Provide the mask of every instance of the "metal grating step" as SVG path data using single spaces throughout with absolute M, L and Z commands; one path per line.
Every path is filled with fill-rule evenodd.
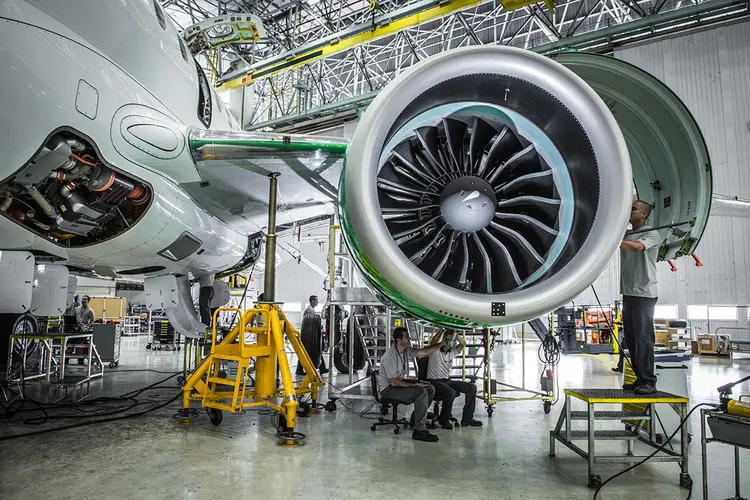
M 650 420 L 650 416 L 640 412 L 628 411 L 594 411 L 594 420 Z M 571 411 L 571 420 L 588 420 L 588 411 Z
M 622 440 L 637 439 L 639 436 L 629 431 L 621 430 L 596 430 L 594 434 L 594 440 Z M 570 431 L 570 440 L 579 440 L 588 439 L 589 432 L 585 430 Z M 565 435 L 565 431 L 561 431 L 561 435 Z

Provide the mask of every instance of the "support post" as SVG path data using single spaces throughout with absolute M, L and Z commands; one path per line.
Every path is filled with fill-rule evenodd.
M 279 173 L 273 173 L 269 175 L 270 182 L 269 191 L 268 218 L 268 225 L 266 238 L 265 255 L 264 286 L 264 298 L 266 302 L 275 302 L 275 263 L 276 241 L 276 231 L 277 180 Z
M 264 282 L 264 302 L 275 303 L 275 263 L 276 241 L 276 225 L 277 181 L 278 173 L 270 173 L 269 178 L 268 227 L 266 236 Z M 273 334 L 258 335 L 258 345 L 272 345 L 268 356 L 259 357 L 256 362 L 256 393 L 258 398 L 268 398 L 276 392 L 277 351 L 273 346 Z M 269 322 L 275 306 L 269 305 Z

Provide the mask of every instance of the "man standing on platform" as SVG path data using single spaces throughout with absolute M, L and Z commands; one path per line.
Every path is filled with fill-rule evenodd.
M 622 314 L 625 342 L 628 349 L 631 366 L 637 378 L 636 382 L 622 385 L 624 390 L 634 390 L 637 394 L 646 395 L 656 392 L 656 377 L 654 371 L 654 351 L 655 337 L 653 319 L 658 296 L 656 261 L 658 253 L 658 246 L 661 240 L 658 232 L 645 225 L 651 211 L 651 205 L 644 201 L 638 200 L 632 204 L 630 218 L 632 230 L 626 234 L 621 244 L 621 292 L 623 296 Z

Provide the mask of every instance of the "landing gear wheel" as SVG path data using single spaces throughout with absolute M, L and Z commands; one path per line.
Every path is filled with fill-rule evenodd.
M 207 408 L 206 410 L 212 424 L 216 426 L 220 425 L 223 419 L 223 415 L 221 411 L 215 408 Z
M 681 473 L 680 476 L 680 486 L 686 488 L 692 488 L 693 484 L 693 481 L 691 477 L 688 473 Z
M 337 411 L 336 410 L 337 408 L 335 400 L 329 400 L 325 405 L 325 410 L 329 412 Z
M 551 407 L 552 405 L 550 401 L 544 401 L 543 404 L 544 413 L 547 414 L 549 414 L 551 410 Z
M 300 402 L 300 403 L 297 409 L 297 415 L 301 417 L 309 417 L 311 413 L 312 409 L 312 407 L 310 403 L 306 402 Z
M 395 428 L 393 432 L 394 432 L 394 434 L 398 435 L 400 432 L 400 428 L 396 427 L 398 428 Z
M 593 476 L 589 476 L 589 485 L 588 483 L 589 488 L 591 488 L 595 489 L 600 487 L 602 483 L 601 479 L 599 475 L 591 475 Z

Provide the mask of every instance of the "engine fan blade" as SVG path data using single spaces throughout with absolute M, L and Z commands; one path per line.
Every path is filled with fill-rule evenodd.
M 418 140 L 421 144 L 425 153 L 425 157 L 431 164 L 436 171 L 440 171 L 447 175 L 448 171 L 443 167 L 443 163 L 440 158 L 439 147 L 438 131 L 437 127 L 420 127 L 415 130 L 415 134 Z
M 463 150 L 464 138 L 468 125 L 461 121 L 449 118 L 443 118 L 443 125 L 446 136 L 446 144 L 450 159 L 456 171 L 464 171 L 463 158 Z
M 483 175 L 487 172 L 494 172 L 495 169 L 500 167 L 499 162 L 508 159 L 514 154 L 522 150 L 523 148 L 520 141 L 515 134 L 506 125 L 497 136 L 495 136 L 487 154 L 483 159 L 478 170 L 478 175 Z
M 555 226 L 558 216 L 559 209 L 561 201 L 557 199 L 546 198 L 537 196 L 521 196 L 501 201 L 497 203 L 497 207 L 503 212 L 507 212 L 520 213 L 528 215 L 536 219 L 542 223 L 550 227 Z
M 469 163 L 470 167 L 469 171 L 471 174 L 478 173 L 479 168 L 485 149 L 492 139 L 497 136 L 497 130 L 487 122 L 479 117 L 475 117 L 472 124 L 472 130 L 469 145 Z
M 486 229 L 483 229 L 481 233 L 491 245 L 496 256 L 493 261 L 501 272 L 495 274 L 499 277 L 500 284 L 495 284 L 494 288 L 496 292 L 500 292 L 513 289 L 521 285 L 522 281 L 511 255 L 506 246 L 494 236 Z
M 505 197 L 527 195 L 533 195 L 545 197 L 553 197 L 554 191 L 554 180 L 551 169 L 545 171 L 526 174 L 516 178 L 496 189 L 496 193 Z
M 482 260 L 484 264 L 484 279 L 485 291 L 490 294 L 493 293 L 493 289 L 492 266 L 489 255 L 485 247 L 481 241 L 477 233 L 472 233 L 472 238 L 477 246 L 482 257 Z

